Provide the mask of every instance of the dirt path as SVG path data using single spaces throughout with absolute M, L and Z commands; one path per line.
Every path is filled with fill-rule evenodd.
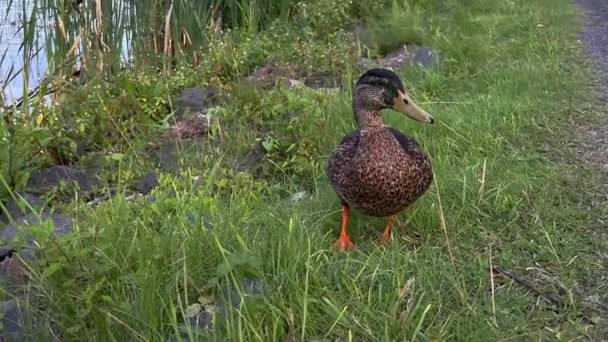
M 577 0 L 587 16 L 587 22 L 584 29 L 582 37 L 588 51 L 595 61 L 595 68 L 598 75 L 599 86 L 601 93 L 601 101 L 600 108 L 604 113 L 608 111 L 608 0 Z M 579 155 L 585 160 L 597 165 L 608 175 L 608 120 L 598 120 L 600 121 L 583 128 L 583 144 L 576 149 Z
M 597 62 L 598 71 L 602 72 L 603 76 L 608 75 L 608 1 L 604 0 L 579 0 L 579 3 L 586 12 L 588 19 L 583 36 L 584 41 L 591 54 L 596 58 Z M 608 85 L 605 81 L 604 84 L 608 89 Z M 608 80 L 604 77 L 604 81 Z
M 588 52 L 594 63 L 594 69 L 600 97 L 598 103 L 593 105 L 594 110 L 598 111 L 597 115 L 592 115 L 592 119 L 583 123 L 578 123 L 573 126 L 581 138 L 581 142 L 576 144 L 576 151 L 578 156 L 582 161 L 597 166 L 602 172 L 601 179 L 608 179 L 608 119 L 606 115 L 608 111 L 608 0 L 576 0 L 586 17 L 586 21 L 582 35 L 582 39 Z M 608 341 L 608 321 L 605 314 L 608 309 L 605 283 L 606 275 L 599 271 L 597 279 L 580 279 L 582 284 L 587 283 L 584 290 L 590 298 L 596 297 L 600 299 L 596 308 L 605 316 L 595 326 L 594 336 L 599 340 Z M 607 205 L 608 182 L 600 181 L 598 187 L 585 192 L 593 206 L 599 205 L 603 207 Z M 603 239 L 607 236 L 605 228 L 606 217 L 597 217 L 589 224 L 592 226 L 601 227 L 597 237 Z M 596 251 L 598 262 L 604 260 L 608 261 L 605 251 Z M 606 269 L 602 267 L 598 269 Z

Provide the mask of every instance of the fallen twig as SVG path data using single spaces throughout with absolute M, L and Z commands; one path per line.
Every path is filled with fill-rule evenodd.
M 554 312 L 559 314 L 560 310 L 566 306 L 565 301 L 559 298 L 554 297 L 538 289 L 538 288 L 507 270 L 495 266 L 491 268 L 492 272 L 496 274 L 500 274 L 535 293 L 537 296 L 542 298 L 549 303 L 554 306 L 549 308 Z M 582 319 L 582 320 L 589 324 L 595 325 L 597 323 L 591 318 L 582 312 L 577 315 Z M 586 308 L 591 310 L 598 311 L 598 309 L 590 307 L 585 305 Z
M 533 292 L 538 296 L 542 298 L 549 303 L 559 308 L 563 307 L 564 305 L 563 301 L 557 299 L 545 293 L 544 293 L 533 285 L 527 282 L 521 278 L 515 275 L 511 272 L 500 268 L 496 266 L 492 267 L 492 271 L 497 274 L 500 274 L 514 281 L 520 285 L 527 288 Z

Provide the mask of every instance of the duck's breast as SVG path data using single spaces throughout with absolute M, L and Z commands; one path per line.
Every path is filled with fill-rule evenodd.
M 430 163 L 425 154 L 421 152 L 414 140 L 406 137 L 396 130 L 388 128 L 382 128 L 378 130 L 361 130 L 359 138 L 358 148 L 351 164 L 351 186 L 346 189 L 343 198 L 353 207 L 369 215 L 376 216 L 387 216 L 395 214 L 415 201 L 421 194 L 425 192 L 430 184 L 432 173 Z

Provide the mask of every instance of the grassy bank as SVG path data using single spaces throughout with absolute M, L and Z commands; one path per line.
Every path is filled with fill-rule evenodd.
M 372 244 L 386 222 L 354 214 L 349 227 L 358 249 L 345 256 L 331 248 L 340 224 L 339 203 L 324 174 L 326 157 L 346 133 L 354 128 L 348 86 L 336 96 L 310 90 L 252 90 L 233 81 L 262 61 L 291 62 L 299 55 L 306 73 L 314 73 L 319 64 L 324 71 L 339 71 L 350 86 L 358 76 L 349 65 L 356 50 L 343 32 L 310 33 L 310 44 L 294 39 L 298 34 L 285 26 L 269 27 L 258 41 L 228 37 L 206 57 L 224 68 L 215 74 L 208 65 L 193 69 L 186 66 L 161 76 L 144 68 L 107 84 L 93 82 L 63 94 L 59 106 L 44 117 L 77 112 L 76 118 L 99 117 L 93 125 L 108 125 L 110 134 L 99 139 L 123 153 L 112 161 L 114 168 L 108 178 L 123 185 L 151 166 L 142 153 L 147 137 L 155 135 L 175 92 L 184 86 L 205 83 L 214 76 L 233 93 L 233 102 L 215 113 L 222 117 L 222 147 L 206 148 L 204 155 L 183 150 L 183 165 L 178 175 L 163 174 L 153 203 L 131 202 L 118 195 L 92 209 L 78 198 L 62 206 L 76 220 L 75 234 L 60 240 L 46 239 L 42 265 L 33 265 L 32 289 L 38 306 L 67 341 L 94 335 L 96 340 L 162 340 L 179 329 L 189 306 L 197 302 L 221 306 L 220 288 L 254 277 L 264 279 L 265 294 L 246 297 L 240 310 L 230 309 L 206 338 L 214 340 L 437 340 L 567 339 L 597 334 L 591 327 L 604 324 L 591 298 L 603 296 L 601 278 L 606 269 L 595 252 L 607 249 L 607 242 L 590 222 L 605 210 L 584 205 L 588 189 L 599 177 L 575 164 L 567 149 L 564 122 L 592 96 L 586 93 L 588 71 L 578 63 L 580 48 L 576 40 L 579 21 L 574 7 L 567 0 L 516 1 L 480 0 L 472 1 L 413 1 L 404 7 L 386 7 L 381 18 L 367 18 L 380 29 L 377 38 L 389 47 L 394 37 L 408 36 L 438 50 L 442 61 L 436 70 L 412 67 L 399 73 L 419 104 L 434 114 L 436 125 L 424 126 L 387 111 L 385 121 L 416 138 L 432 157 L 436 178 L 431 190 L 400 217 L 391 241 L 383 247 Z M 227 165 L 245 152 L 260 131 L 272 130 L 276 138 L 259 174 L 237 173 L 226 179 Z M 38 132 L 46 141 L 64 145 L 64 137 Z M 289 200 L 293 194 L 307 191 L 301 201 Z M 40 165 L 49 161 L 38 156 Z

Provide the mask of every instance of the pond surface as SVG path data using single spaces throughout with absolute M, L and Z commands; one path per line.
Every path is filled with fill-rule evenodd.
M 0 0 L 0 58 L 5 55 L 4 60 L 1 60 L 0 71 L 0 88 L 5 87 L 3 95 L 5 103 L 10 103 L 18 99 L 23 95 L 24 87 L 24 75 L 22 71 L 24 62 L 23 51 L 20 49 L 23 42 L 24 33 L 21 28 L 23 20 L 23 10 L 29 15 L 32 9 L 32 5 L 30 0 L 25 1 L 25 9 L 23 0 L 16 0 L 11 2 L 10 0 Z M 35 58 L 31 61 L 28 88 L 35 88 L 47 69 L 47 64 L 46 57 L 42 49 Z M 43 45 L 42 28 L 43 23 L 39 23 L 36 31 L 40 33 L 40 45 Z M 17 73 L 19 74 L 5 85 L 6 79 Z

